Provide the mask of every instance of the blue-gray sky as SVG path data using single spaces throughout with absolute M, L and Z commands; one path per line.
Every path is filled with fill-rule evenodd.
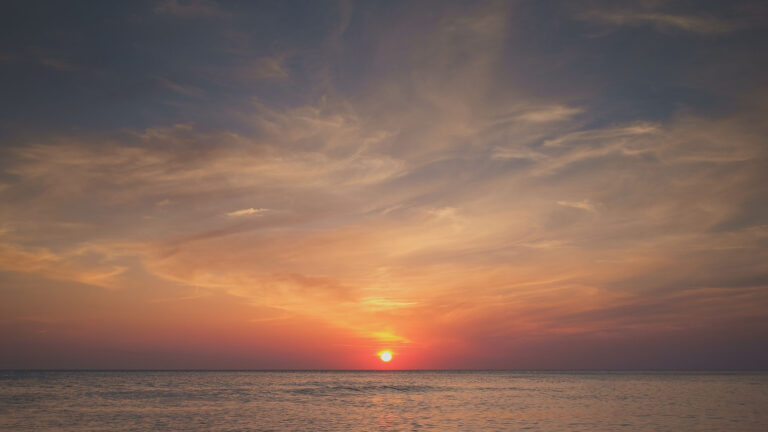
M 768 9 L 761 1 L 643 1 L 375 2 L 165 0 L 126 2 L 5 1 L 0 24 L 0 367 L 371 368 L 380 349 L 394 350 L 390 368 L 762 368 L 768 360 L 768 184 L 766 128 Z

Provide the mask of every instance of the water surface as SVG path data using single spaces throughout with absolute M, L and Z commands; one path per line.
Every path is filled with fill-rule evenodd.
M 768 373 L 508 372 L 231 372 L 139 371 L 85 372 L 38 372 L 0 371 L 0 430 L 73 431 L 122 430 L 147 431 L 153 430 L 278 431 L 317 430 L 366 431 L 370 430 L 615 431 L 768 431 Z

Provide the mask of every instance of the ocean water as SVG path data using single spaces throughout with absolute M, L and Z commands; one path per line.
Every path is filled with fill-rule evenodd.
M 228 431 L 369 431 L 398 430 L 521 431 L 768 431 L 768 373 L 553 372 L 247 372 L 128 371 L 96 372 L 30 372 L 0 371 L 0 431 L 93 431 L 110 430 L 133 431 L 181 430 Z

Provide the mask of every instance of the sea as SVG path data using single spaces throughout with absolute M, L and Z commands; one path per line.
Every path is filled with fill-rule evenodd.
M 391 431 L 691 431 L 768 431 L 768 372 L 654 372 L 396 371 L 0 371 L 0 431 Z

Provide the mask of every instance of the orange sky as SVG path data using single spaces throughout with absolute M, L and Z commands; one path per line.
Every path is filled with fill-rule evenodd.
M 0 51 L 9 106 L 0 128 L 0 368 L 418 369 L 460 368 L 756 368 L 768 361 L 768 232 L 765 80 L 755 55 L 766 27 L 744 15 L 670 8 L 663 2 L 544 7 L 523 2 L 425 5 L 324 3 L 288 10 L 278 7 L 190 1 L 127 4 L 61 14 L 54 5 L 10 27 Z M 119 18 L 123 31 L 103 27 L 107 16 Z M 391 349 L 392 363 L 381 363 L 376 353 Z M 44 35 L 63 34 L 62 44 Z

